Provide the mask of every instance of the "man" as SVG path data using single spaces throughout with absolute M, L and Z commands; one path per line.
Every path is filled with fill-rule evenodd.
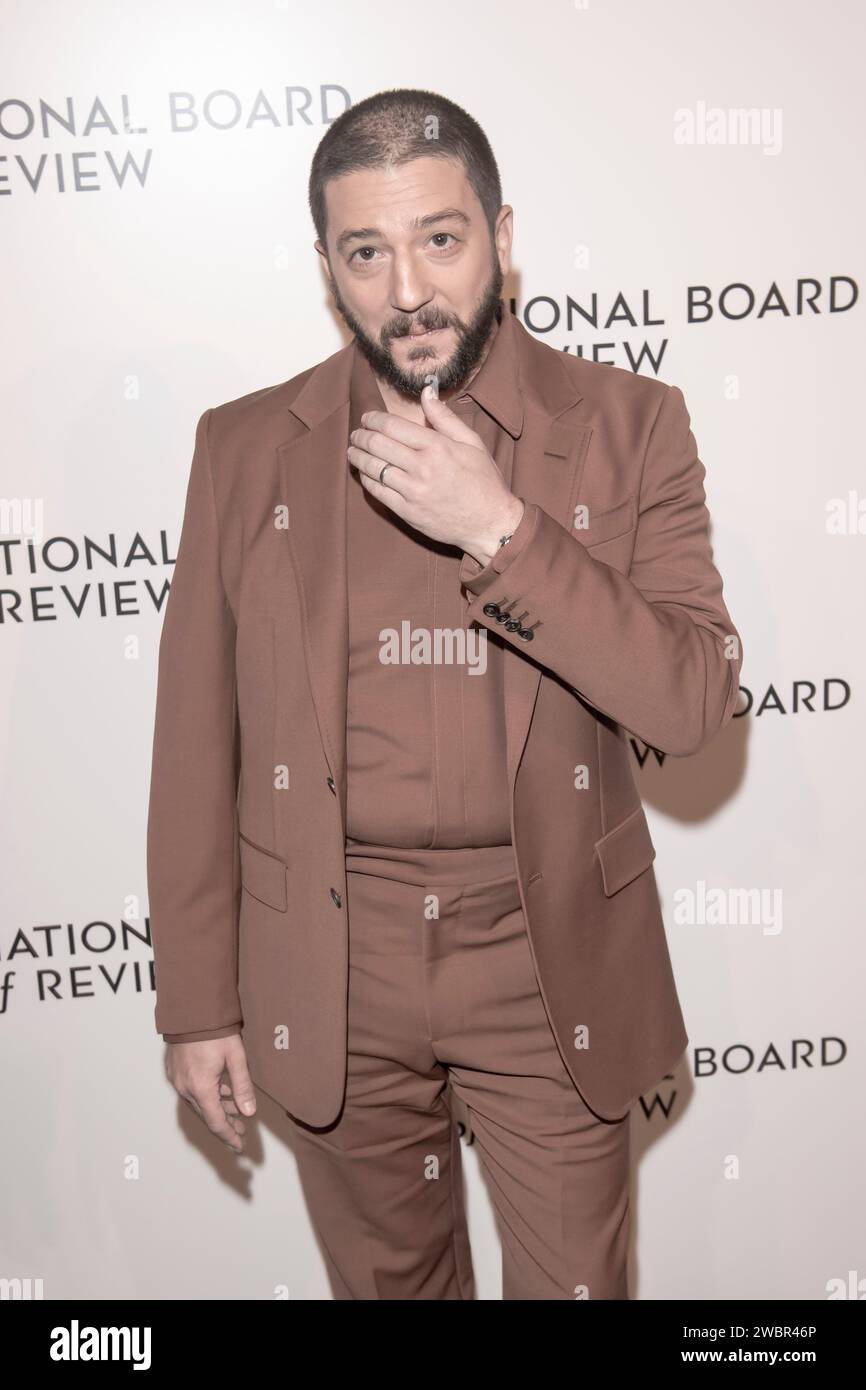
M 393 90 L 359 103 L 330 126 L 314 157 L 309 187 L 319 255 L 353 342 L 296 378 L 206 411 L 199 421 L 179 550 L 161 637 L 148 836 L 148 873 L 157 988 L 156 1026 L 169 1043 L 167 1071 L 177 1090 L 235 1152 L 258 1085 L 291 1116 L 299 1173 L 337 1299 L 472 1299 L 474 1286 L 463 1204 L 455 1102 L 468 1113 L 500 1227 L 505 1299 L 627 1298 L 629 1112 L 638 1097 L 679 1061 L 688 1040 L 673 979 L 652 864 L 655 852 L 633 776 L 625 732 L 672 756 L 693 754 L 726 724 L 734 711 L 742 656 L 709 545 L 703 474 L 681 391 L 646 377 L 569 357 L 537 342 L 501 304 L 513 228 L 488 140 L 470 115 L 436 93 Z

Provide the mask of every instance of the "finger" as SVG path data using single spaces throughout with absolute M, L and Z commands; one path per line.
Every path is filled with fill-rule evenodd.
M 357 428 L 349 435 L 349 444 L 381 459 L 381 463 L 390 462 L 410 473 L 418 457 L 418 451 L 407 448 L 404 444 L 384 433 L 369 429 Z
M 188 1097 L 211 1132 L 228 1146 L 238 1153 L 243 1152 L 243 1146 L 234 1121 L 225 1115 L 216 1092 L 209 1094 L 201 1092 L 197 1095 L 192 1095 Z
M 220 1097 L 225 1114 L 238 1115 L 239 1113 L 237 1106 L 231 1094 L 231 1087 L 223 1083 L 220 1088 Z
M 238 1049 L 231 1053 L 227 1059 L 226 1066 L 231 1087 L 232 1097 L 242 1113 L 252 1116 L 256 1110 L 256 1099 L 255 1090 L 250 1076 L 243 1049 Z
M 427 419 L 437 432 L 456 442 L 484 447 L 479 435 L 455 414 L 445 402 L 429 387 L 425 387 L 421 394 L 420 400 Z
M 357 468 L 362 478 L 370 479 L 378 483 L 379 477 L 386 462 L 365 451 L 351 445 L 347 452 L 348 461 Z M 408 474 L 397 465 L 391 465 L 386 475 L 387 485 L 393 491 L 398 493 L 405 499 L 409 500 L 409 495 L 407 487 Z
M 381 411 L 367 411 L 361 415 L 361 426 L 373 432 L 381 433 L 411 449 L 417 450 L 425 447 L 429 440 L 429 430 L 426 424 L 420 424 L 393 413 Z

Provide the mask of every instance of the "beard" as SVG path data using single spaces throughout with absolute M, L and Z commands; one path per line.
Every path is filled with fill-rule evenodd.
M 370 337 L 345 304 L 331 275 L 330 286 L 338 310 L 375 374 L 390 387 L 406 396 L 418 400 L 431 375 L 437 377 L 439 394 L 446 394 L 461 388 L 481 360 L 494 322 L 501 323 L 502 309 L 501 293 L 504 279 L 498 260 L 494 255 L 490 278 L 468 323 L 456 316 L 428 305 L 415 316 L 398 314 L 382 328 L 378 341 Z M 429 330 L 453 327 L 457 335 L 457 344 L 448 361 L 441 362 L 434 350 L 420 337 L 414 350 L 418 355 L 418 367 L 414 370 L 401 368 L 392 355 L 389 344 L 393 338 L 406 336 L 414 324 Z

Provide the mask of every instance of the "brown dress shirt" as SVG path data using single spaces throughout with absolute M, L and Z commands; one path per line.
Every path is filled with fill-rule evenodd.
M 459 576 L 464 559 L 475 583 L 510 563 L 532 533 L 529 504 L 512 540 L 483 568 L 456 547 L 430 539 L 365 490 L 354 467 L 348 467 L 347 540 L 349 651 L 347 723 L 347 860 L 377 847 L 424 849 L 510 845 L 511 839 L 503 680 L 504 643 L 495 634 L 466 623 L 467 600 Z M 509 428 L 519 390 L 512 334 L 498 325 L 489 354 L 465 393 L 448 404 L 480 437 L 510 486 L 514 438 Z M 356 345 L 350 392 L 350 430 L 360 427 L 362 412 L 387 409 L 370 365 Z M 421 661 L 406 662 L 406 655 L 422 634 L 430 639 Z M 382 661 L 389 631 L 397 651 L 397 665 Z M 438 632 L 444 639 L 438 652 L 432 636 Z

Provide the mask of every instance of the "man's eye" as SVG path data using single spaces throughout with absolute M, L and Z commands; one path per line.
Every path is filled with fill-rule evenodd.
M 350 262 L 359 257 L 362 264 L 372 264 L 377 248 L 370 246 L 362 246 L 354 251 L 350 258 Z M 431 238 L 431 242 L 436 242 L 437 238 L 441 238 L 450 239 L 451 242 L 456 243 L 457 239 L 453 234 L 445 232 L 434 233 Z M 437 250 L 449 250 L 451 245 L 446 245 L 438 244 L 433 248 Z M 365 251 L 372 253 L 369 257 L 364 255 Z

